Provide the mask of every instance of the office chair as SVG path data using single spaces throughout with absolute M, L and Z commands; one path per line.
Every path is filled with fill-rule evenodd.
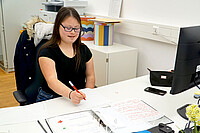
M 31 104 L 36 102 L 36 98 L 38 94 L 38 89 L 41 87 L 44 80 L 44 78 L 42 74 L 37 60 L 37 56 L 39 49 L 47 40 L 43 39 L 36 47 L 32 49 L 33 51 L 29 51 L 26 53 L 30 53 L 32 52 L 32 57 L 31 57 L 33 62 L 28 62 L 31 63 L 27 65 L 33 65 L 33 69 L 32 70 L 29 68 L 25 68 L 24 69 L 32 72 L 32 79 L 28 80 L 24 82 L 18 80 L 22 80 L 16 75 L 20 73 L 24 74 L 23 69 L 23 68 L 21 69 L 17 68 L 20 66 L 15 65 L 15 69 L 17 69 L 17 72 L 18 73 L 14 75 L 16 76 L 17 91 L 14 91 L 13 94 L 15 98 L 20 104 L 20 106 Z M 27 33 L 25 30 L 21 35 L 19 40 L 23 43 L 21 36 L 25 36 L 25 38 L 28 37 Z M 17 58 L 14 58 L 14 62 L 17 63 L 15 62 L 19 63 L 21 62 L 17 60 L 22 60 Z M 29 40 L 32 41 L 28 43 L 33 43 L 33 40 Z M 15 51 L 15 56 L 17 53 L 17 51 Z M 26 76 L 25 73 L 24 76 Z M 27 76 L 26 78 L 28 78 Z

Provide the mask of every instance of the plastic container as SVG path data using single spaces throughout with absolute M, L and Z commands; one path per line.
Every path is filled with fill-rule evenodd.
M 84 30 L 83 32 L 84 32 L 81 38 L 81 40 L 85 41 L 89 41 L 94 40 L 94 22 L 89 20 L 91 19 L 95 19 L 95 17 L 89 16 L 81 16 L 81 23 Z
M 114 27 L 114 23 L 103 23 L 95 22 L 94 25 L 94 44 L 100 46 L 108 46 L 113 45 Z

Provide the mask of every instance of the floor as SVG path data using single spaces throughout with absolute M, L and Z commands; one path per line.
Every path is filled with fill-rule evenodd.
M 13 91 L 17 90 L 16 89 L 15 77 L 15 73 L 13 72 L 7 73 L 0 68 L 0 108 L 11 107 L 20 105 L 18 103 L 15 99 L 13 95 Z

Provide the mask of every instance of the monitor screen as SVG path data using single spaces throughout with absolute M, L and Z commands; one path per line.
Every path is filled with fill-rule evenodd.
M 191 27 L 185 27 L 180 29 L 179 39 L 176 56 L 173 79 L 172 86 L 170 93 L 173 94 L 177 94 L 189 89 L 195 86 L 196 85 L 200 84 L 200 76 L 197 76 L 200 74 L 198 74 L 200 70 L 200 26 L 195 26 Z

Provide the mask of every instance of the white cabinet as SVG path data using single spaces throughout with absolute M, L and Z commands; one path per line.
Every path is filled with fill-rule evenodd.
M 97 46 L 93 44 L 93 41 L 83 41 L 90 49 L 93 54 L 94 66 L 95 72 L 96 86 L 101 86 L 125 80 L 136 77 L 137 65 L 137 61 L 138 49 L 136 48 L 131 47 L 119 44 L 114 43 L 112 46 Z

